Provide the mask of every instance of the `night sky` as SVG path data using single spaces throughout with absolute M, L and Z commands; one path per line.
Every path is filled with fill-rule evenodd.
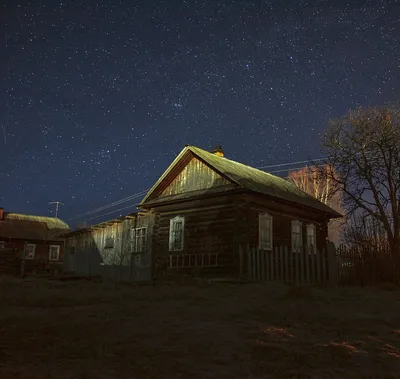
M 229 158 L 257 167 L 319 157 L 318 141 L 330 117 L 339 117 L 351 108 L 361 105 L 377 105 L 400 100 L 400 5 L 398 1 L 247 1 L 243 0 L 173 1 L 29 1 L 2 1 L 0 17 L 1 29 L 0 61 L 1 67 L 0 105 L 0 205 L 7 211 L 54 216 L 54 206 L 47 204 L 55 200 L 63 201 L 59 216 L 73 226 L 85 218 L 70 218 L 150 188 L 186 143 L 209 149 L 220 143 Z M 141 196 L 86 216 L 90 224 L 135 211 L 134 207 L 104 214 L 139 203 Z

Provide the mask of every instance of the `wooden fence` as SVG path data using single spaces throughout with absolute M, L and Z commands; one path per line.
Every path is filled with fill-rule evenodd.
M 391 258 L 389 249 L 386 247 L 380 248 L 355 246 L 351 247 L 343 245 L 340 245 L 337 249 L 338 280 L 340 285 L 360 286 L 375 285 L 388 282 L 400 284 L 400 262 Z
M 305 248 L 298 252 L 292 252 L 288 247 L 277 247 L 272 251 L 267 251 L 256 248 L 250 249 L 242 249 L 240 256 L 240 275 L 244 278 L 253 281 L 279 281 L 288 284 L 310 284 L 323 286 L 331 284 L 337 284 L 338 275 L 335 251 L 334 247 L 328 245 L 327 249 L 313 253 L 309 253 Z

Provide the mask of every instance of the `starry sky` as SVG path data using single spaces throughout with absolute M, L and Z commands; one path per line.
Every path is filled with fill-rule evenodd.
M 257 167 L 319 157 L 318 141 L 330 118 L 341 116 L 350 109 L 360 105 L 379 105 L 400 100 L 400 1 L 284 0 L 258 1 L 236 0 L 188 0 L 140 1 L 136 0 L 82 1 L 34 1 L 2 0 L 0 11 L 1 36 L 0 45 L 1 84 L 0 89 L 0 204 L 7 211 L 54 216 L 54 206 L 47 203 L 57 200 L 63 202 L 59 215 L 72 226 L 85 220 L 94 223 L 133 212 L 143 190 L 150 188 L 186 143 L 208 149 L 220 143 L 229 158 Z M 136 194 L 140 196 L 108 208 L 104 206 Z M 102 207 L 98 212 L 78 216 Z

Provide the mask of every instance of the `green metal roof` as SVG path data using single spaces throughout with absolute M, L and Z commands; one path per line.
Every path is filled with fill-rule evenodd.
M 194 146 L 186 146 L 166 171 L 149 191 L 140 204 L 144 204 L 151 194 L 182 157 L 189 151 L 202 160 L 218 172 L 224 175 L 234 183 L 245 189 L 294 203 L 315 209 L 329 214 L 333 217 L 342 217 L 339 213 L 300 189 L 292 183 L 284 179 L 238 162 L 222 157 L 216 155 Z

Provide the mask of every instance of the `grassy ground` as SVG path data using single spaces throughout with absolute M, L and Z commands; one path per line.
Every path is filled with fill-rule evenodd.
M 75 378 L 80 379 L 115 378 L 123 379 L 146 378 L 352 378 L 400 378 L 400 291 L 360 289 L 314 290 L 272 284 L 222 285 L 175 287 L 162 286 L 134 288 L 97 283 L 53 283 L 51 289 L 45 281 L 28 282 L 21 286 L 18 281 L 2 280 L 0 284 L 0 378 Z

